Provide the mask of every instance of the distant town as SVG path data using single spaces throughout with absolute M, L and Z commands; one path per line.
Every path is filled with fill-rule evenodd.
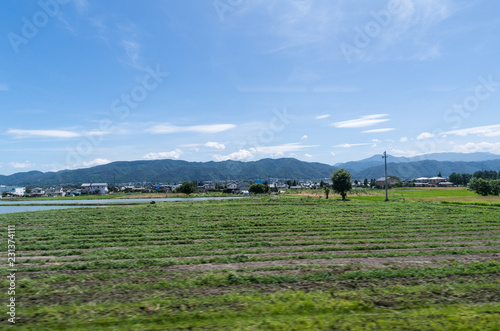
M 0 192 L 2 197 L 73 197 L 83 195 L 104 195 L 118 193 L 172 193 L 183 184 L 175 184 L 134 184 L 130 183 L 119 185 L 110 185 L 107 183 L 84 183 L 80 185 L 61 185 L 46 187 L 33 187 L 0 185 Z M 254 181 L 230 181 L 226 183 L 196 182 L 199 193 L 210 192 L 220 192 L 238 194 L 249 194 L 249 188 L 254 183 L 259 183 L 268 186 L 271 191 L 276 192 L 285 192 L 286 190 L 317 189 L 329 184 L 329 180 L 325 179 L 320 181 L 303 181 L 291 180 L 280 182 L 278 181 L 274 182 L 258 180 Z M 456 185 L 447 178 L 439 176 L 429 178 L 425 177 L 401 181 L 398 177 L 392 176 L 387 176 L 388 187 L 404 186 L 413 187 L 451 187 Z M 352 181 L 353 188 L 383 188 L 385 184 L 385 177 L 380 178 L 360 181 L 356 180 Z

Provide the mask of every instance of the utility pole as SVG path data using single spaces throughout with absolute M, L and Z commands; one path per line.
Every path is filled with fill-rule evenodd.
M 386 202 L 389 201 L 388 196 L 388 184 L 387 167 L 387 154 L 385 150 L 383 157 L 385 161 L 385 193 L 386 195 L 385 200 Z

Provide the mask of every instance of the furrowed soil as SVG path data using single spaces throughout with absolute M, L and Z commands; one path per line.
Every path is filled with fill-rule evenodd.
M 495 330 L 500 328 L 500 208 L 491 206 L 453 205 L 430 201 L 403 200 L 384 202 L 359 200 L 342 201 L 317 197 L 289 195 L 221 201 L 187 201 L 87 209 L 72 209 L 0 215 L 1 226 L 16 225 L 16 327 L 26 330 L 159 330 L 173 329 L 253 330 L 272 329 L 295 330 L 315 329 L 342 330 L 441 330 L 445 329 Z M 9 281 L 3 277 L 0 300 L 8 302 Z M 0 315 L 0 326 L 7 327 L 10 323 L 6 312 Z M 2 239 L 1 258 L 7 260 L 7 244 Z

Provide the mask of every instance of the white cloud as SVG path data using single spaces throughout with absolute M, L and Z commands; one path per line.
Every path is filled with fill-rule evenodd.
M 149 160 L 169 159 L 177 159 L 183 154 L 183 150 L 177 149 L 176 150 L 168 152 L 162 152 L 154 153 L 152 152 L 147 154 L 143 156 L 144 159 Z
M 11 134 L 20 137 L 29 137 L 31 136 L 61 138 L 72 138 L 79 137 L 83 134 L 77 132 L 58 130 L 27 130 L 13 129 L 9 129 L 6 134 Z
M 35 137 L 63 138 L 75 138 L 85 136 L 85 135 L 90 136 L 102 135 L 109 134 L 108 132 L 92 131 L 88 132 L 81 133 L 83 132 L 78 132 L 63 130 L 28 130 L 14 129 L 10 129 L 5 133 L 14 135 L 18 138 Z
M 228 155 L 215 155 L 213 156 L 216 161 L 225 161 L 229 160 L 240 161 L 248 159 L 253 158 L 254 155 L 250 151 L 242 149 L 237 152 L 234 152 Z
M 23 163 L 17 162 L 10 162 L 9 165 L 14 168 L 16 169 L 20 169 L 31 168 L 35 166 L 36 165 L 30 162 L 31 161 L 27 161 Z
M 287 144 L 275 146 L 255 147 L 250 150 L 257 154 L 262 154 L 274 156 L 280 156 L 286 153 L 294 152 L 299 151 L 305 148 L 309 148 L 318 147 L 317 145 L 302 145 L 298 143 L 291 143 Z
M 315 119 L 319 120 L 320 119 L 325 119 L 331 116 L 330 114 L 323 114 L 325 115 L 320 115 L 315 117 Z
M 400 142 L 404 142 L 403 143 L 408 141 L 408 138 L 406 137 L 401 137 L 400 140 Z
M 293 155 L 293 152 L 300 151 L 307 148 L 319 147 L 316 145 L 302 145 L 299 143 L 292 143 L 288 144 L 273 146 L 267 146 L 250 148 L 248 151 L 243 149 L 228 155 L 215 155 L 213 156 L 216 161 L 235 160 L 244 160 L 252 158 L 258 155 L 267 155 L 273 157 L 278 157 L 283 156 L 288 153 Z
M 156 125 L 146 131 L 148 131 L 154 134 L 167 134 L 188 132 L 205 133 L 216 133 L 226 131 L 232 129 L 237 126 L 233 124 L 218 124 L 208 125 L 186 126 L 176 126 L 165 123 L 167 124 Z
M 107 159 L 99 158 L 97 158 L 92 161 L 88 162 L 82 162 L 82 167 L 89 168 L 87 167 L 92 167 L 96 166 L 103 165 L 111 163 L 111 161 Z
M 208 142 L 204 144 L 204 146 L 217 149 L 224 150 L 226 148 L 224 144 L 221 144 L 217 142 Z
M 332 157 L 333 156 L 336 156 L 336 153 L 335 152 L 331 152 Z
M 196 151 L 199 151 L 200 149 L 201 148 L 197 148 L 201 146 L 212 148 L 223 150 L 227 147 L 224 144 L 216 142 L 208 142 L 204 144 L 185 144 L 181 145 L 181 147 L 192 148 Z
M 496 154 L 500 154 L 500 143 L 492 143 L 486 142 L 474 143 L 470 142 L 464 145 L 455 145 L 454 148 L 454 152 L 465 153 L 484 152 L 488 152 Z
M 411 157 L 419 155 L 423 154 L 422 153 L 421 151 L 409 150 L 402 150 L 394 149 L 389 153 L 392 155 L 399 157 Z
M 304 156 L 308 158 L 312 158 L 313 156 L 309 154 L 304 154 Z
M 362 131 L 364 133 L 380 133 L 387 132 L 395 130 L 394 128 L 380 128 L 382 129 L 377 129 Z
M 307 137 L 309 136 L 305 135 L 301 137 L 301 140 L 305 140 L 309 138 Z
M 347 144 L 342 144 L 334 146 L 331 147 L 338 148 L 349 148 L 357 146 L 374 145 L 371 143 L 363 143 L 353 144 L 345 143 Z
M 483 126 L 475 127 L 464 129 L 453 130 L 441 133 L 441 135 L 454 135 L 463 136 L 474 135 L 488 137 L 496 137 L 500 136 L 500 123 L 495 125 Z
M 389 115 L 387 114 L 373 114 L 375 115 L 371 115 L 363 116 L 357 119 L 345 121 L 337 122 L 329 125 L 334 127 L 341 128 L 356 128 L 372 126 L 381 123 L 388 121 L 389 121 L 389 119 L 385 119 L 381 117 L 386 117 Z
M 431 133 L 427 132 L 424 132 L 417 136 L 417 139 L 420 140 L 429 139 L 435 137 L 435 135 Z

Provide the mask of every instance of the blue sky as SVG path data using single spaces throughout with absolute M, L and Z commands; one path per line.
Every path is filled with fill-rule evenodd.
M 489 152 L 500 154 L 500 65 L 500 1 L 406 0 L 364 1 L 308 0 L 222 0 L 145 1 L 41 0 L 37 1 L 3 1 L 1 5 L 0 82 L 0 175 L 33 170 L 50 171 L 88 167 L 115 161 L 144 160 L 169 158 L 192 161 L 255 160 L 270 157 L 294 157 L 301 160 L 331 164 L 364 158 L 385 152 L 399 156 L 411 156 L 436 152 Z

